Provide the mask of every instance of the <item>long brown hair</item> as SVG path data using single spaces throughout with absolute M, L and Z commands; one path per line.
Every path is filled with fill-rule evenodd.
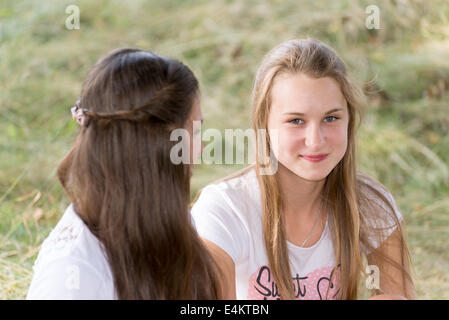
M 379 265 L 396 268 L 401 270 L 403 285 L 412 281 L 407 267 L 411 265 L 407 243 L 406 234 L 394 212 L 392 199 L 387 199 L 377 188 L 387 191 L 385 187 L 365 174 L 356 172 L 356 132 L 363 119 L 365 102 L 363 92 L 348 77 L 345 65 L 334 50 L 321 42 L 313 39 L 290 40 L 272 49 L 265 57 L 256 75 L 252 97 L 252 126 L 255 131 L 262 129 L 268 130 L 268 120 L 271 104 L 271 91 L 274 82 L 280 74 L 290 74 L 303 73 L 313 78 L 330 77 L 337 81 L 347 102 L 349 115 L 347 150 L 343 158 L 327 177 L 320 197 L 326 202 L 329 207 L 333 224 L 332 233 L 336 262 L 335 268 L 340 268 L 341 286 L 337 298 L 344 299 L 356 299 L 358 295 L 358 287 L 361 274 L 365 273 L 363 262 L 367 251 L 372 253 L 371 258 Z M 261 189 L 263 214 L 262 223 L 268 261 L 282 299 L 294 299 L 294 296 L 283 215 L 283 199 L 277 175 L 257 174 Z M 398 228 L 400 235 L 401 264 L 395 263 L 391 257 L 374 248 L 371 241 L 375 237 L 380 241 L 385 238 L 386 226 Z M 257 135 L 256 171 L 260 174 L 261 164 L 260 155 L 272 149 L 268 135 L 264 142 L 259 140 L 261 136 Z M 388 278 L 389 274 L 382 274 L 382 277 Z M 379 228 L 374 227 L 380 220 Z M 392 281 L 398 281 L 398 279 L 388 279 Z
M 174 165 L 170 159 L 170 150 L 178 142 L 169 140 L 172 129 L 184 127 L 199 93 L 198 82 L 191 70 L 181 62 L 138 49 L 124 48 L 114 50 L 98 61 L 83 83 L 79 107 L 87 109 L 88 122 L 80 130 L 73 147 L 58 168 L 58 177 L 74 205 L 75 211 L 102 244 L 112 271 L 116 293 L 118 299 L 218 299 L 220 292 L 217 266 L 204 246 L 192 225 L 188 210 L 190 191 L 190 169 L 188 164 Z

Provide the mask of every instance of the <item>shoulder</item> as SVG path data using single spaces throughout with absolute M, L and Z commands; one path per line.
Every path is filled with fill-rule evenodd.
M 192 213 L 195 219 L 212 215 L 223 215 L 224 217 L 231 218 L 233 217 L 238 220 L 244 220 L 251 219 L 260 215 L 261 207 L 260 190 L 256 173 L 252 166 L 238 172 L 232 176 L 208 185 L 201 190 L 192 208 Z
M 84 260 L 93 264 L 100 269 L 102 269 L 105 256 L 101 243 L 91 232 L 84 222 L 80 218 L 74 210 L 73 205 L 69 205 L 62 217 L 55 227 L 50 233 L 43 243 L 37 259 L 35 263 L 35 268 L 42 266 L 54 259 L 58 259 L 66 257 L 75 258 L 79 260 Z
M 70 205 L 56 226 L 43 243 L 33 268 L 34 274 L 29 291 L 28 298 L 44 299 L 49 298 L 61 299 L 94 298 L 97 293 L 101 299 L 101 288 L 108 287 L 112 280 L 108 263 L 100 242 L 89 230 Z M 74 282 L 73 287 L 77 290 L 70 290 L 72 279 Z M 56 294 L 61 297 L 54 297 Z
M 401 220 L 402 218 L 399 208 L 392 194 L 389 189 L 376 179 L 364 173 L 359 172 L 357 175 L 357 182 L 359 206 L 360 205 L 367 211 L 373 211 L 394 214 Z
M 256 200 L 254 192 L 257 192 L 257 178 L 255 172 L 249 170 L 243 172 L 239 175 L 206 186 L 201 192 L 191 211 L 196 225 L 198 234 L 221 248 L 237 262 L 247 256 L 247 245 L 249 241 L 250 235 L 260 214 L 257 205 L 261 206 Z
M 198 201 L 212 200 L 217 201 L 224 201 L 228 204 L 238 204 L 242 202 L 247 202 L 252 200 L 257 201 L 257 197 L 259 189 L 256 173 L 254 168 L 250 166 L 216 182 L 209 184 L 199 192 Z
M 392 233 L 392 232 L 398 228 L 403 220 L 401 212 L 392 194 L 385 186 L 375 179 L 365 174 L 359 173 L 357 177 L 357 191 L 361 225 L 362 246 L 366 254 L 379 247 Z

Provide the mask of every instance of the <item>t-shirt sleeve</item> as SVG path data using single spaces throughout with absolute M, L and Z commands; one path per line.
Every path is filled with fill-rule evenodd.
M 249 237 L 248 232 L 240 212 L 233 203 L 228 195 L 216 185 L 209 185 L 203 189 L 198 199 L 192 208 L 192 213 L 199 236 L 212 242 L 224 250 L 233 260 L 235 264 L 246 256 L 246 249 L 248 245 Z
M 397 222 L 394 218 L 391 212 L 391 208 L 383 201 L 377 197 L 372 196 L 370 200 L 373 206 L 377 211 L 379 215 L 376 217 L 368 217 L 367 221 L 368 223 L 368 239 L 373 248 L 378 248 L 393 232 L 397 227 Z M 380 186 L 374 185 L 375 188 L 382 193 L 382 194 L 392 206 L 394 210 L 394 215 L 398 218 L 399 223 L 403 223 L 403 216 L 392 194 L 387 190 Z M 371 253 L 369 249 L 362 245 L 362 247 L 365 251 L 367 255 Z
M 37 267 L 30 285 L 26 299 L 29 300 L 91 300 L 106 299 L 101 296 L 103 282 L 103 278 L 100 273 L 86 262 L 69 257 L 60 257 Z

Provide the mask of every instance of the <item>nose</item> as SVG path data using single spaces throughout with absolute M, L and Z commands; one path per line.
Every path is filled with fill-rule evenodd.
M 306 136 L 305 141 L 306 146 L 310 148 L 311 149 L 316 149 L 316 150 L 320 149 L 322 145 L 325 141 L 324 136 L 320 127 L 320 125 L 312 124 L 307 128 L 306 132 Z

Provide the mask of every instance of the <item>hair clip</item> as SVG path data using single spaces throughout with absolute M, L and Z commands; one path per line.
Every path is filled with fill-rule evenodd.
M 77 105 L 73 107 L 72 106 L 71 111 L 73 119 L 77 121 L 77 123 L 81 126 L 85 126 L 87 123 L 88 116 L 85 114 L 89 111 L 86 109 L 82 109 Z

